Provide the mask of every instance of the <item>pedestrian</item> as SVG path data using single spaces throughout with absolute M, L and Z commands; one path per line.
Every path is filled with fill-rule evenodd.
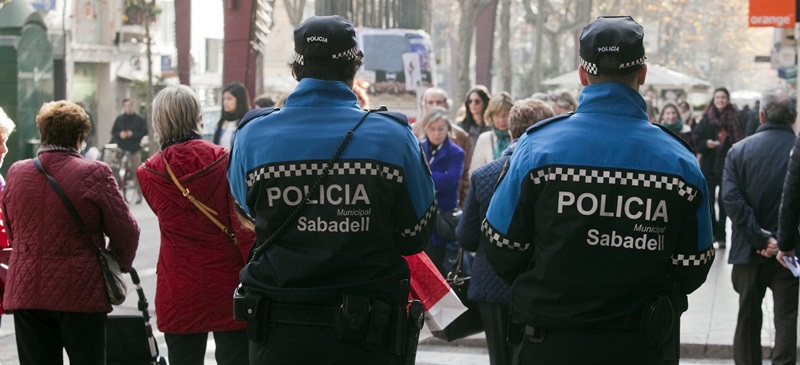
M 740 129 L 739 118 L 736 109 L 730 102 L 730 94 L 727 89 L 723 87 L 715 90 L 712 99 L 707 105 L 701 120 L 693 131 L 693 137 L 698 153 L 702 155 L 700 159 L 700 166 L 708 184 L 709 196 L 712 215 L 712 222 L 714 233 L 714 239 L 720 249 L 726 248 L 727 239 L 726 227 L 727 217 L 724 204 L 720 200 L 722 177 L 726 155 L 733 144 L 745 137 L 744 131 Z
M 234 197 L 255 222 L 257 243 L 251 259 L 240 274 L 242 290 L 237 290 L 237 302 L 254 311 L 252 315 L 242 306 L 241 317 L 247 318 L 251 345 L 251 364 L 399 364 L 404 360 L 396 344 L 402 344 L 403 320 L 408 300 L 408 265 L 401 255 L 419 254 L 429 241 L 436 207 L 432 178 L 420 152 L 419 144 L 404 116 L 374 109 L 365 112 L 358 107 L 352 88 L 356 71 L 364 63 L 352 23 L 341 16 L 311 16 L 294 29 L 295 55 L 290 69 L 299 83 L 280 110 L 242 121 L 232 153 L 228 176 Z
M 659 119 L 660 124 L 682 139 L 695 151 L 694 141 L 692 137 L 692 131 L 689 125 L 685 124 L 678 109 L 677 105 L 668 102 L 663 108 Z
M 683 141 L 649 122 L 644 100 L 638 91 L 647 76 L 642 27 L 629 16 L 600 17 L 585 27 L 580 37 L 580 81 L 583 87 L 575 113 L 553 118 L 529 128 L 519 141 L 493 196 L 482 229 L 489 239 L 487 259 L 497 274 L 511 285 L 511 317 L 521 330 L 510 333 L 522 337 L 519 364 L 646 364 L 679 363 L 679 315 L 688 308 L 687 295 L 704 283 L 714 255 L 705 182 L 691 150 Z
M 762 302 L 767 288 L 771 289 L 774 302 L 775 342 L 772 353 L 773 364 L 796 364 L 797 347 L 798 280 L 774 258 L 778 252 L 778 220 L 781 191 L 786 174 L 790 154 L 795 137 L 792 127 L 797 115 L 797 95 L 789 88 L 783 87 L 765 91 L 762 95 L 762 107 L 759 114 L 761 125 L 754 135 L 734 144 L 728 152 L 723 173 L 722 201 L 732 221 L 732 237 L 728 263 L 733 265 L 731 276 L 734 289 L 739 295 L 739 310 L 733 345 L 735 364 L 760 364 L 762 360 L 761 336 L 762 324 Z
M 480 233 L 480 227 L 485 217 L 496 184 L 506 163 L 513 152 L 516 142 L 529 126 L 555 115 L 553 110 L 544 100 L 526 99 L 515 103 L 509 113 L 509 123 L 508 132 L 512 142 L 499 158 L 477 169 L 472 175 L 470 181 L 471 185 L 460 221 L 456 231 L 459 244 L 467 251 L 476 252 L 472 268 L 468 291 L 468 299 L 476 303 L 479 311 L 486 337 L 491 365 L 512 365 L 519 347 L 507 343 L 509 310 L 511 291 L 511 287 L 500 279 L 488 263 L 486 255 L 489 239 Z
M 484 85 L 477 85 L 467 92 L 464 104 L 464 115 L 462 119 L 457 118 L 457 125 L 468 133 L 473 147 L 476 145 L 479 135 L 491 129 L 491 122 L 484 119 L 485 112 L 491 97 L 489 90 Z
M 249 103 L 250 99 L 246 88 L 240 82 L 233 82 L 226 86 L 222 95 L 222 112 L 213 136 L 212 142 L 221 146 L 227 150 L 231 150 L 233 145 L 238 124 L 241 119 L 251 108 Z
M 422 121 L 422 127 L 425 132 L 425 138 L 419 141 L 432 174 L 439 214 L 450 214 L 459 206 L 457 197 L 459 180 L 462 175 L 465 155 L 462 149 L 449 139 L 452 123 L 446 109 L 438 107 L 429 109 Z M 433 232 L 430 242 L 424 250 L 445 278 L 450 270 L 457 257 L 458 245 L 454 237 L 443 236 L 438 230 Z
M 243 227 L 236 213 L 235 204 L 227 182 L 226 171 L 229 155 L 224 148 L 202 139 L 201 105 L 195 92 L 185 85 L 166 87 L 153 100 L 153 126 L 162 148 L 137 169 L 144 197 L 158 219 L 161 236 L 157 268 L 157 281 L 155 305 L 158 329 L 165 334 L 170 364 L 203 364 L 209 332 L 213 332 L 216 345 L 215 356 L 218 364 L 248 365 L 248 342 L 245 323 L 233 321 L 232 294 L 239 283 L 238 274 L 243 267 L 254 240 L 253 232 Z
M 490 126 L 489 130 L 480 134 L 477 140 L 468 169 L 470 175 L 476 169 L 500 157 L 510 143 L 510 139 L 508 131 L 508 126 L 509 112 L 514 103 L 509 92 L 500 92 L 491 97 L 485 112 L 484 118 L 489 122 Z
M 2 166 L 3 161 L 8 151 L 7 142 L 9 135 L 13 132 L 16 127 L 14 123 L 0 107 L 0 166 Z M 2 219 L 2 213 L 0 210 L 0 251 L 9 248 L 8 241 Z M 3 313 L 3 308 L 2 303 L 5 284 L 3 279 L 5 275 L 0 276 L 0 317 Z M 1 198 L 5 183 L 4 178 L 0 174 L 0 196 Z M 8 264 L 7 257 L 4 251 L 0 258 L 4 259 L 1 263 L 7 265 Z M 0 270 L 7 271 L 7 268 L 0 267 Z
M 459 206 L 463 205 L 469 186 L 469 176 L 468 171 L 473 149 L 469 135 L 466 131 L 454 123 L 451 123 L 451 131 L 448 136 L 449 139 L 464 151 L 465 155 L 464 166 L 462 175 L 459 181 L 459 189 L 458 198 Z M 433 87 L 424 90 L 421 100 L 421 115 L 424 116 L 428 110 L 434 107 L 441 107 L 450 112 L 450 100 L 446 91 L 437 87 Z M 425 132 L 422 127 L 422 120 L 421 119 L 412 124 L 412 129 L 419 140 L 425 138 Z
M 135 169 L 140 165 L 142 160 L 141 141 L 148 133 L 145 118 L 134 111 L 134 104 L 132 100 L 125 98 L 122 103 L 123 107 L 123 113 L 116 118 L 112 129 L 112 136 L 111 143 L 116 143 L 121 151 L 130 152 L 130 158 L 131 164 Z M 134 180 L 136 191 L 140 191 L 138 180 L 135 176 Z M 136 204 L 141 203 L 141 193 L 137 196 Z
M 112 307 L 108 297 L 96 250 L 88 245 L 95 244 L 110 250 L 123 272 L 130 271 L 139 240 L 139 228 L 114 181 L 110 167 L 102 162 L 84 160 L 77 150 L 90 128 L 89 117 L 80 106 L 63 100 L 43 104 L 36 118 L 36 124 L 41 137 L 41 145 L 36 155 L 44 171 L 53 177 L 74 207 L 85 228 L 81 229 L 43 173 L 38 170 L 31 158 L 15 162 L 9 169 L 3 194 L 2 209 L 6 231 L 12 251 L 3 303 L 4 309 L 13 313 L 19 364 L 61 364 L 65 349 L 71 364 L 106 364 L 106 318 Z

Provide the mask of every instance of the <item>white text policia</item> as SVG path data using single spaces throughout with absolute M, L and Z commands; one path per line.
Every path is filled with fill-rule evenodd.
M 320 185 L 318 191 L 309 199 L 308 204 L 333 205 L 352 205 L 360 203 L 369 205 L 370 201 L 365 188 L 363 184 L 358 184 L 354 188 L 349 184 L 339 185 L 335 183 L 330 185 Z M 306 185 L 300 187 L 296 186 L 290 186 L 285 188 L 271 187 L 266 189 L 268 202 L 269 207 L 274 206 L 275 200 L 282 200 L 287 206 L 295 206 L 301 203 L 311 187 Z
M 578 213 L 585 216 L 596 215 L 604 217 L 627 218 L 632 220 L 643 219 L 649 221 L 659 221 L 668 222 L 667 205 L 665 201 L 661 200 L 655 201 L 649 198 L 629 197 L 618 196 L 614 197 L 609 197 L 605 194 L 600 194 L 599 197 L 589 193 L 580 194 L 576 199 L 575 194 L 571 192 L 560 191 L 558 197 L 557 213 L 562 214 L 567 207 L 575 206 Z

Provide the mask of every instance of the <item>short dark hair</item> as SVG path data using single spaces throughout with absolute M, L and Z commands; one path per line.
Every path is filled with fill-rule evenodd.
M 275 105 L 275 101 L 270 96 L 266 95 L 262 95 L 258 97 L 253 101 L 254 106 L 258 108 L 263 108 L 272 107 Z
M 349 82 L 355 79 L 357 71 L 363 63 L 363 57 L 359 57 L 353 60 L 341 61 L 332 61 L 328 64 L 323 66 L 316 66 L 302 65 L 296 62 L 291 62 L 289 65 L 296 80 L 300 81 L 304 78 L 312 78 L 321 80 Z
M 76 148 L 78 139 L 87 135 L 91 128 L 90 120 L 88 115 L 82 107 L 67 101 L 61 100 L 46 103 L 42 105 L 36 118 L 36 124 L 41 136 L 41 145 L 53 145 L 61 147 Z
M 777 123 L 783 123 L 791 125 L 795 120 L 797 116 L 797 97 L 795 92 L 791 89 L 787 87 L 778 87 L 762 92 L 760 111 L 764 113 L 764 120 Z

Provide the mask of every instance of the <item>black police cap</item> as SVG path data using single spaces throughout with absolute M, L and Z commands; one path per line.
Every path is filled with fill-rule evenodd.
M 328 66 L 331 62 L 350 61 L 364 56 L 358 46 L 354 26 L 350 21 L 338 15 L 330 16 L 313 16 L 303 21 L 294 31 L 295 50 L 294 62 L 301 65 L 314 66 Z
M 643 64 L 646 59 L 643 41 L 644 32 L 642 26 L 636 22 L 629 16 L 601 16 L 584 28 L 580 37 L 580 62 L 586 72 L 593 75 L 604 74 L 623 74 L 633 71 Z M 617 67 L 609 68 L 601 68 L 597 65 L 601 55 L 615 53 L 620 62 Z

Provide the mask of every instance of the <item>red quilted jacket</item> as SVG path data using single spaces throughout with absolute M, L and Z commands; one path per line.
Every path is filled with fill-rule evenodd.
M 203 140 L 191 140 L 170 146 L 148 159 L 137 171 L 144 197 L 158 218 L 161 234 L 161 242 L 157 270 L 157 285 L 155 303 L 158 330 L 167 333 L 186 333 L 235 330 L 245 328 L 247 323 L 234 321 L 232 317 L 232 295 L 239 282 L 239 272 L 243 267 L 254 240 L 254 234 L 242 226 L 236 216 L 234 199 L 231 195 L 226 175 L 228 155 L 223 148 Z M 217 219 L 228 228 L 233 227 L 239 245 L 236 245 L 186 198 L 181 193 L 167 173 L 162 157 L 166 159 L 170 167 L 180 182 L 194 197 L 219 213 Z
M 111 311 L 97 257 L 62 202 L 45 177 L 35 167 L 31 159 L 15 162 L 9 169 L 2 199 L 2 212 L 8 238 L 13 250 L 10 260 L 3 305 L 6 310 L 23 309 L 40 309 L 57 311 L 95 313 Z M 108 246 L 124 271 L 130 270 L 138 245 L 139 229 L 120 193 L 108 165 L 101 162 L 84 160 L 77 152 L 57 151 L 46 151 L 38 153 L 44 169 L 57 180 L 75 207 L 94 242 L 103 243 L 106 235 L 109 239 Z

